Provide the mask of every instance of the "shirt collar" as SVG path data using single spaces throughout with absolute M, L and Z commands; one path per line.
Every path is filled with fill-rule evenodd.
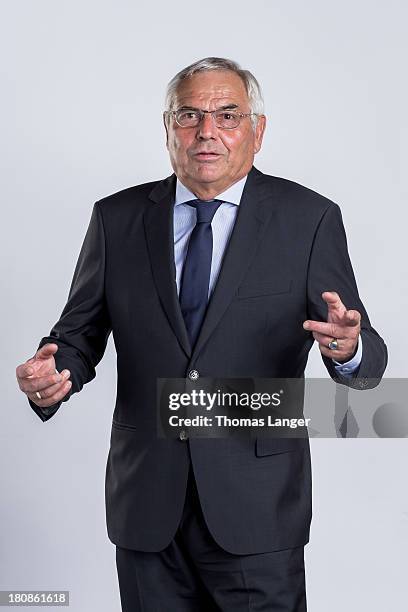
M 216 196 L 216 199 L 237 205 L 239 205 L 247 178 L 247 175 L 241 179 L 224 191 Z M 182 184 L 177 177 L 175 200 L 175 206 L 197 198 L 195 194 L 190 191 L 187 187 Z

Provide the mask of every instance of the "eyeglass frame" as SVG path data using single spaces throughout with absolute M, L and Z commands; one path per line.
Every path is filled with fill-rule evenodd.
M 166 115 L 172 115 L 174 118 L 178 126 L 182 128 L 196 128 L 201 124 L 205 114 L 211 114 L 215 124 L 218 129 L 223 129 L 230 130 L 235 129 L 240 126 L 241 120 L 239 122 L 237 126 L 233 127 L 225 128 L 217 126 L 215 122 L 214 114 L 220 111 L 227 111 L 229 110 L 241 118 L 252 116 L 260 116 L 259 113 L 245 113 L 237 112 L 234 108 L 222 107 L 211 111 L 209 110 L 202 109 L 191 107 L 181 107 L 181 109 L 164 111 L 163 114 Z M 199 111 L 201 114 L 201 118 L 196 126 L 183 126 L 179 124 L 176 118 L 176 113 L 182 110 Z

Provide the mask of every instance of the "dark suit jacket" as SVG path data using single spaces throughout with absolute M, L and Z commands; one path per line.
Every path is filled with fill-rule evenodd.
M 320 295 L 325 290 L 337 290 L 347 308 L 356 309 L 362 314 L 363 357 L 356 379 L 339 378 L 330 359 L 323 358 L 329 374 L 343 384 L 363 387 L 378 384 L 388 361 L 385 344 L 372 326 L 357 292 L 339 207 L 328 199 L 292 181 L 265 175 L 253 167 L 247 179 L 235 225 L 197 343 L 191 349 L 177 297 L 173 248 L 173 208 L 176 177 L 129 188 L 96 202 L 77 264 L 67 303 L 58 322 L 40 343 L 57 342 L 56 364 L 59 371 L 69 367 L 73 384 L 67 399 L 95 377 L 95 367 L 102 358 L 111 330 L 117 353 L 118 382 L 106 476 L 106 503 L 108 535 L 119 546 L 147 551 L 159 551 L 168 545 L 175 533 L 181 516 L 190 461 L 189 450 L 205 519 L 216 542 L 232 553 L 256 553 L 303 545 L 308 541 L 311 512 L 311 478 L 308 439 L 273 438 L 243 439 L 158 439 L 156 429 L 156 378 L 185 378 L 193 368 L 205 377 L 302 378 L 314 337 L 301 326 L 305 319 L 326 320 L 327 308 Z M 49 419 L 62 403 L 44 410 L 29 402 L 43 421 Z

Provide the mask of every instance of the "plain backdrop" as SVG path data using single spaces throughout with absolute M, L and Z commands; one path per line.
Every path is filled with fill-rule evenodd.
M 165 85 L 176 72 L 197 59 L 211 55 L 229 57 L 253 72 L 263 86 L 268 122 L 263 148 L 255 163 L 260 170 L 300 182 L 337 202 L 341 207 L 360 293 L 374 325 L 390 349 L 387 377 L 406 377 L 408 287 L 406 278 L 407 184 L 403 171 L 407 166 L 406 3 L 402 1 L 374 2 L 359 0 L 328 1 L 186 2 L 171 3 L 93 0 L 20 0 L 2 4 L 0 21 L 1 79 L 1 183 L 2 221 L 0 266 L 2 275 L 1 324 L 1 420 L 0 589 L 70 589 L 72 612 L 120 612 L 113 546 L 106 536 L 103 489 L 111 419 L 115 400 L 116 366 L 112 338 L 95 380 L 69 401 L 50 422 L 43 424 L 30 408 L 15 379 L 15 367 L 33 355 L 41 337 L 48 334 L 65 304 L 74 268 L 95 200 L 128 186 L 165 177 L 171 173 L 161 120 Z M 314 512 L 310 544 L 306 548 L 308 601 L 311 612 L 402 610 L 406 601 L 406 565 L 408 537 L 407 440 L 312 440 Z M 315 346 L 306 372 L 310 376 L 327 376 Z

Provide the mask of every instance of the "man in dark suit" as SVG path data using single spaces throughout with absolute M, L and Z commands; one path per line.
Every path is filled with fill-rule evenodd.
M 260 150 L 265 126 L 261 93 L 256 79 L 232 61 L 209 57 L 182 70 L 169 84 L 164 120 L 173 175 L 164 180 L 125 189 L 96 203 L 76 267 L 67 304 L 49 336 L 43 338 L 34 357 L 17 367 L 18 383 L 43 422 L 52 417 L 64 401 L 95 377 L 95 367 L 101 359 L 112 330 L 117 353 L 118 383 L 106 477 L 107 533 L 117 548 L 117 564 L 123 611 L 127 612 L 242 611 L 305 611 L 306 606 L 303 552 L 308 539 L 311 514 L 310 452 L 307 438 L 193 438 L 180 426 L 177 439 L 162 439 L 157 436 L 156 383 L 158 378 L 185 379 L 191 386 L 201 377 L 234 378 L 302 378 L 311 346 L 317 340 L 327 371 L 337 382 L 362 389 L 379 383 L 387 364 L 386 345 L 371 325 L 356 288 L 339 207 L 328 199 L 296 183 L 264 174 L 253 167 L 254 154 Z

